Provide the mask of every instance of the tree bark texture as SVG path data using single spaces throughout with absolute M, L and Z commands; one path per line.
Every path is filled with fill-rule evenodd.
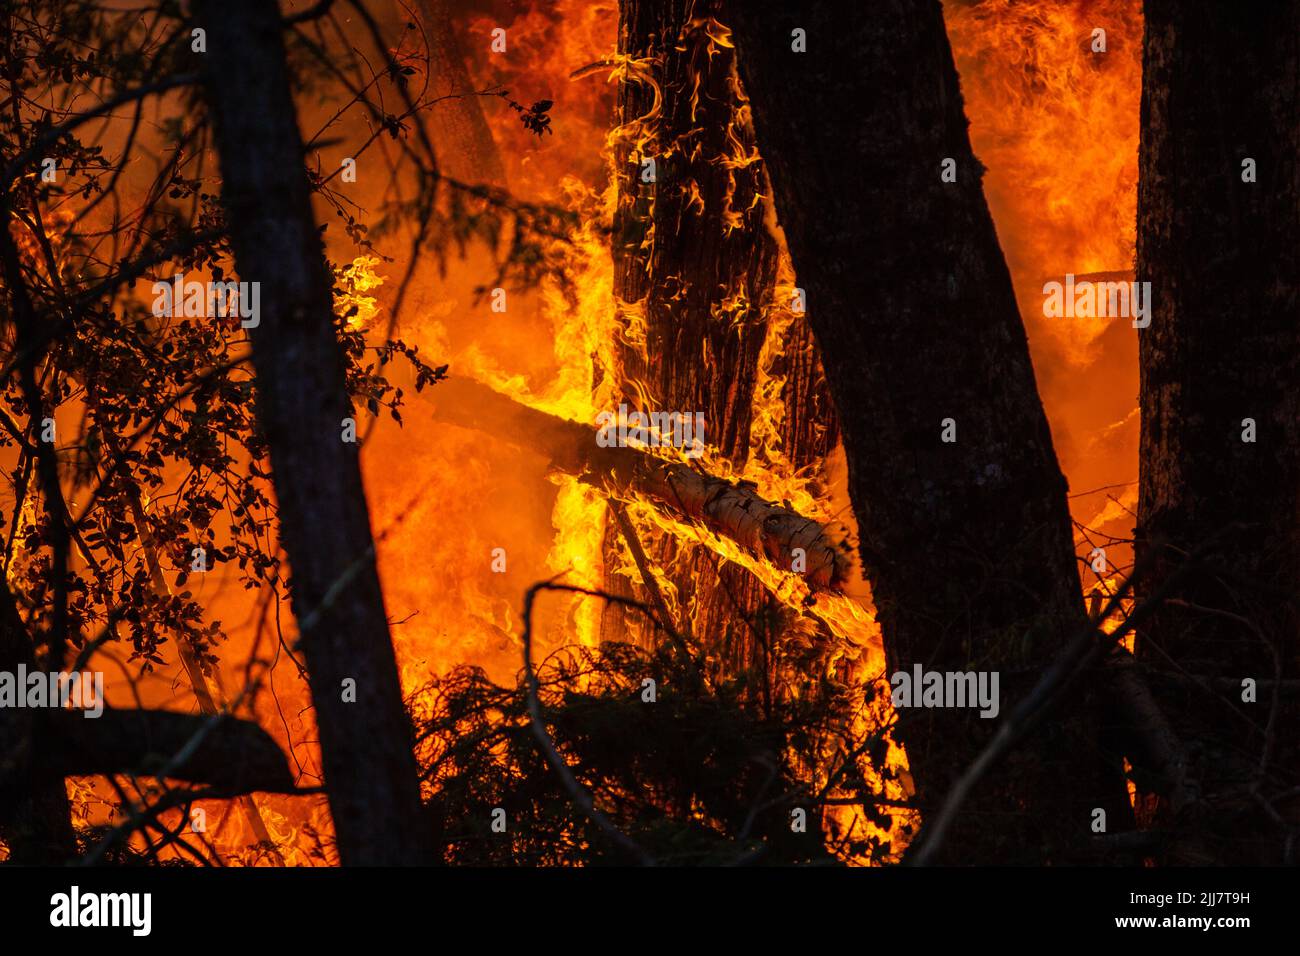
M 1003 715 L 1068 640 L 1086 626 L 1065 495 L 1008 273 L 982 190 L 982 167 L 972 152 L 956 73 L 938 1 L 886 0 L 878 4 L 741 2 L 730 5 L 741 70 L 776 200 L 842 429 L 864 569 L 872 587 L 890 670 L 999 671 Z M 1111 831 L 1122 827 L 1129 807 L 1112 759 L 1099 751 L 1092 677 L 1068 713 L 1038 732 L 978 788 L 945 844 L 941 859 L 951 862 L 1062 862 L 1092 859 L 1089 824 L 1094 808 L 1106 809 Z M 933 809 L 989 738 L 996 723 L 969 709 L 901 709 L 899 730 L 922 807 Z M 956 183 L 940 180 L 945 158 L 956 160 Z M 945 424 L 955 427 L 955 442 L 943 441 Z
M 446 0 L 419 0 L 417 8 L 429 55 L 429 70 L 433 85 L 433 95 L 446 98 L 436 103 L 423 115 L 438 154 L 440 172 L 466 184 L 485 184 L 504 189 L 506 177 L 502 160 L 465 63 L 463 51 L 456 35 Z M 398 4 L 399 16 L 406 16 L 402 6 Z
M 735 68 L 735 54 L 719 0 L 624 1 L 620 7 L 620 52 L 638 64 L 619 88 L 620 139 L 616 157 L 619 192 L 614 238 L 615 288 L 622 319 L 641 326 L 644 346 L 625 345 L 620 351 L 629 404 L 660 409 L 704 412 L 707 440 L 740 471 L 748 456 L 755 383 L 773 302 L 779 246 L 765 223 L 766 176 L 755 146 L 748 105 Z M 678 597 L 679 623 L 737 668 L 755 663 L 759 643 L 770 638 L 758 622 L 765 590 L 747 571 L 687 542 L 663 534 L 647 544 L 650 562 L 664 569 Z M 784 397 L 795 410 L 785 422 L 804 425 L 798 410 L 809 408 L 818 370 L 803 368 L 804 377 L 789 376 Z M 615 604 L 604 610 L 607 637 L 635 628 L 636 618 Z M 818 433 L 826 441 L 808 446 L 796 467 L 819 461 L 834 443 L 834 424 Z M 610 586 L 646 597 L 616 578 Z M 786 330 L 793 340 L 803 324 L 801 317 Z M 645 161 L 654 162 L 654 182 L 647 182 Z M 610 522 L 610 546 L 619 532 Z M 776 562 L 788 569 L 788 553 Z M 799 356 L 807 363 L 810 347 Z
M 1163 785 L 1145 787 L 1144 809 L 1151 825 L 1172 830 L 1166 863 L 1280 863 L 1285 855 L 1285 825 L 1300 820 L 1300 799 L 1276 800 L 1300 782 L 1299 710 L 1264 685 L 1300 674 L 1300 326 L 1300 6 L 1297 2 L 1225 4 L 1204 0 L 1147 0 L 1144 44 L 1137 279 L 1151 283 L 1152 323 L 1140 332 L 1141 467 L 1137 553 L 1154 558 L 1151 588 L 1194 553 L 1202 563 L 1136 639 L 1137 658 L 1147 669 L 1204 680 L 1235 678 L 1235 691 L 1216 694 L 1195 680 L 1153 682 L 1176 733 L 1185 743 L 1202 799 L 1176 810 Z M 1259 683 L 1255 703 L 1242 701 L 1242 678 Z M 1253 183 L 1244 165 L 1254 162 Z

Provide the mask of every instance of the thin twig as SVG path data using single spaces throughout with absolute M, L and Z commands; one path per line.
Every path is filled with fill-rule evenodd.
M 1153 613 L 1193 570 L 1200 567 L 1199 557 L 1193 554 L 1176 570 L 1109 635 L 1100 631 L 1099 624 L 1118 609 L 1138 578 L 1149 570 L 1162 546 L 1154 548 L 1111 598 L 1098 620 L 1077 636 L 1048 668 L 1031 691 L 1002 723 L 993 737 L 950 790 L 940 811 L 925 832 L 923 840 L 907 861 L 911 865 L 924 866 L 933 862 L 962 806 L 980 780 L 1037 725 L 1050 708 L 1064 699 L 1063 688 L 1102 654 L 1108 652 L 1129 632 Z
M 655 866 L 655 860 L 650 854 L 615 826 L 595 805 L 590 793 L 578 782 L 557 750 L 546 729 L 541 710 L 538 681 L 531 661 L 531 634 L 533 601 L 540 590 L 550 590 L 584 594 L 621 604 L 646 608 L 639 602 L 572 585 L 559 584 L 553 579 L 532 585 L 525 594 L 522 638 L 527 702 L 531 726 L 545 756 L 574 800 L 587 816 L 616 844 L 646 866 Z

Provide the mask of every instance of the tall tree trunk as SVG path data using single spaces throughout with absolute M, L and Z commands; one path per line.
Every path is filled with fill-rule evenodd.
M 623 322 L 642 326 L 641 345 L 625 344 L 620 352 L 629 405 L 645 409 L 704 413 L 705 441 L 740 470 L 748 452 L 753 391 L 777 262 L 777 246 L 763 223 L 763 176 L 726 26 L 718 22 L 722 0 L 622 0 L 618 49 L 636 63 L 619 89 L 620 136 L 615 156 L 620 198 L 614 224 L 615 293 Z M 715 649 L 724 644 L 742 648 L 740 659 L 751 657 L 754 617 L 763 600 L 763 590 L 745 569 L 720 560 L 707 549 L 662 533 L 647 545 L 651 563 L 663 569 L 677 597 L 677 622 Z M 604 631 L 611 637 L 638 630 L 635 617 L 613 604 L 605 609 Z M 609 522 L 610 548 L 619 547 L 620 522 Z
M 276 5 L 256 0 L 199 0 L 197 21 L 207 29 L 206 84 L 222 171 L 222 197 L 237 268 L 243 280 L 261 282 L 261 322 L 251 330 L 260 422 L 267 439 L 279 509 L 280 536 L 292 567 L 292 597 L 319 727 L 323 764 L 341 860 L 345 864 L 411 864 L 428 859 L 429 840 L 422 827 L 416 767 L 378 575 L 356 444 L 342 441 L 341 421 L 354 414 L 345 389 L 343 358 L 336 338 L 329 273 L 313 212 Z M 344 699 L 344 680 L 355 680 L 355 702 Z
M 758 138 L 843 432 L 863 564 L 873 589 L 890 671 L 998 671 L 1003 714 L 1085 622 L 1062 475 L 1056 462 L 1009 276 L 981 188 L 982 167 L 972 153 L 956 74 L 939 4 L 933 0 L 882 0 L 866 11 L 856 2 L 731 4 L 743 79 L 752 103 Z M 1098 751 L 1095 707 L 1090 694 L 1041 731 L 977 787 L 939 857 L 952 862 L 1061 862 L 1092 858 L 1088 844 L 1094 808 L 1106 809 L 1111 830 L 1129 811 L 1121 780 Z M 900 734 L 922 806 L 933 810 L 997 725 L 971 709 L 900 709 Z M 944 158 L 956 160 L 956 182 L 940 180 Z M 956 428 L 956 442 L 941 440 L 947 418 Z
M 51 771 L 39 759 L 42 734 L 41 717 L 19 709 L 6 730 L 0 729 L 0 779 L 13 780 L 18 767 L 30 772 L 30 785 L 18 790 L 0 783 L 0 837 L 7 843 L 12 862 L 51 863 L 66 860 L 76 851 L 63 775 Z M 51 572 L 55 581 L 44 665 L 52 669 L 62 668 L 67 636 L 67 560 L 69 541 L 56 459 L 51 447 L 34 453 L 34 477 L 39 476 L 52 551 Z M 23 276 L 18 248 L 10 232 L 10 200 L 7 193 L 0 202 L 0 257 L 2 261 L 8 318 L 14 327 L 14 339 L 18 352 L 30 355 L 20 372 L 32 426 L 44 415 L 44 406 L 35 368 L 42 351 L 30 342 L 39 321 Z M 19 664 L 35 669 L 36 645 L 21 619 L 7 580 L 0 576 L 0 670 L 14 671 Z
M 15 708 L 11 713 L 0 713 L 0 790 L 0 838 L 9 848 L 8 862 L 32 865 L 49 865 L 68 862 L 75 855 L 76 843 L 71 823 L 70 807 L 62 772 L 51 768 L 45 754 L 45 712 Z M 21 663 L 31 672 L 37 669 L 33 645 L 7 584 L 0 580 L 0 669 L 14 674 Z
M 442 173 L 465 184 L 484 184 L 505 188 L 506 177 L 502 160 L 465 63 L 463 51 L 455 33 L 447 0 L 418 0 L 417 7 L 427 46 L 433 96 L 450 97 L 439 101 L 421 114 L 422 120 L 428 124 Z M 404 16 L 405 7 L 398 3 L 399 16 Z
M 1283 819 L 1300 821 L 1300 800 L 1275 801 L 1300 782 L 1297 702 L 1278 700 L 1264 682 L 1300 675 L 1300 509 L 1300 46 L 1300 3 L 1225 4 L 1207 0 L 1147 0 L 1144 49 L 1137 278 L 1151 283 L 1152 324 L 1140 332 L 1142 430 L 1138 554 L 1155 554 L 1152 587 L 1193 553 L 1201 555 L 1205 567 L 1191 574 L 1136 641 L 1137 657 L 1154 672 L 1155 690 L 1191 757 L 1190 777 L 1200 784 L 1202 798 L 1177 812 L 1155 785 L 1147 802 L 1152 825 L 1175 831 L 1168 862 L 1281 862 L 1285 851 Z M 1186 680 L 1191 678 L 1254 678 L 1259 687 L 1255 702 L 1243 702 L 1241 686 L 1225 694 Z

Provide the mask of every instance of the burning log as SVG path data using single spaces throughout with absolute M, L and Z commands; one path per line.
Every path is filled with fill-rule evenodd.
M 528 407 L 481 384 L 464 379 L 451 379 L 439 385 L 432 394 L 437 419 L 451 424 L 478 429 L 547 456 L 553 468 L 601 488 L 611 497 L 627 501 L 645 496 L 680 517 L 731 540 L 783 570 L 801 572 L 812 590 L 839 590 L 847 580 L 849 561 L 827 529 L 817 522 L 761 497 L 752 484 L 711 476 L 683 462 L 669 461 L 635 447 L 599 447 L 594 428 Z

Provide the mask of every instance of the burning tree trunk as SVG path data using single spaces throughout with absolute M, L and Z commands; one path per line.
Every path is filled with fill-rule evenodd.
M 892 0 L 873 5 L 869 15 L 850 2 L 809 4 L 736 3 L 731 6 L 741 67 L 781 218 L 842 427 L 863 564 L 871 583 L 891 671 L 999 671 L 1004 711 L 1085 623 L 1065 495 L 1008 274 L 981 188 L 982 168 L 971 151 L 956 74 L 939 4 L 926 0 Z M 1097 755 L 1095 709 L 1090 696 L 981 784 L 944 847 L 942 858 L 955 862 L 1085 860 L 1094 808 L 1106 809 L 1111 830 L 1128 810 L 1120 779 Z M 970 709 L 900 710 L 900 732 L 923 807 L 933 808 L 990 737 L 993 724 Z M 955 163 L 955 182 L 941 178 L 949 158 Z
M 1299 708 L 1267 682 L 1297 676 L 1300 585 L 1300 284 L 1300 3 L 1292 1 L 1241 9 L 1209 0 L 1147 0 L 1144 53 L 1138 235 L 1138 280 L 1151 282 L 1152 318 L 1140 335 L 1142 420 L 1138 552 L 1155 557 L 1152 587 L 1194 553 L 1204 560 L 1137 639 L 1137 658 L 1153 670 L 1161 703 L 1193 757 L 1188 776 L 1200 784 L 1202 799 L 1175 815 L 1161 780 L 1144 781 L 1152 825 L 1175 831 L 1169 863 L 1277 863 L 1285 856 L 1285 818 L 1294 827 L 1300 808 L 1294 796 Z M 1233 677 L 1237 686 L 1228 694 L 1210 688 L 1210 679 Z M 1255 679 L 1258 695 L 1246 703 L 1240 681 Z M 1157 679 L 1159 674 L 1200 679 L 1192 682 Z
M 619 206 L 615 221 L 616 294 L 624 311 L 638 310 L 644 323 L 645 348 L 624 350 L 624 379 L 644 382 L 661 407 L 703 412 L 710 431 L 708 441 L 728 457 L 743 461 L 748 445 L 749 412 L 756 365 L 764 334 L 761 307 L 776 273 L 776 245 L 762 226 L 761 172 L 746 111 L 735 82 L 734 56 L 726 28 L 718 24 L 719 0 L 624 1 L 621 5 L 620 52 L 641 63 L 620 86 Z
M 623 1 L 620 5 L 620 53 L 631 58 L 619 94 L 619 203 L 615 221 L 615 290 L 623 322 L 642 333 L 621 350 L 623 378 L 632 392 L 630 404 L 704 414 L 707 441 L 740 470 L 748 453 L 754 388 L 777 268 L 777 243 L 764 224 L 764 176 L 754 143 L 748 107 L 739 83 L 729 31 L 719 20 L 722 0 Z M 737 664 L 752 661 L 756 613 L 763 602 L 764 590 L 750 574 L 702 549 L 663 534 L 649 548 L 651 561 L 664 569 L 678 597 L 679 622 L 715 649 L 726 643 L 739 649 Z M 636 620 L 612 603 L 605 610 L 605 633 L 620 637 Z M 610 522 L 610 539 L 619 536 L 618 524 Z
M 207 85 L 222 173 L 222 196 L 237 267 L 243 278 L 261 283 L 261 322 L 251 329 L 260 422 L 267 438 L 279 508 L 280 534 L 292 568 L 292 598 L 318 721 L 323 764 L 341 860 L 346 864 L 410 864 L 426 859 L 415 761 L 379 581 L 356 444 L 342 440 L 341 423 L 352 416 L 332 311 L 332 286 L 313 213 L 276 6 L 256 0 L 207 1 L 197 4 L 198 20 L 208 30 Z

